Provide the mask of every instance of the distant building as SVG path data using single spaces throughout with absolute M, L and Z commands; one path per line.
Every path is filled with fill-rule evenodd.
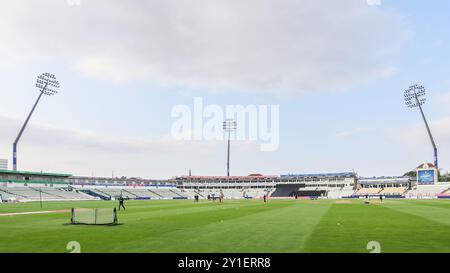
M 0 170 L 7 170 L 8 168 L 8 160 L 6 159 L 0 159 Z

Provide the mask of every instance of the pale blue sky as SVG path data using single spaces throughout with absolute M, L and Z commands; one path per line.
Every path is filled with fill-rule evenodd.
M 428 89 L 428 100 L 424 107 L 438 145 L 441 169 L 450 170 L 450 81 L 448 77 L 450 69 L 449 1 L 382 1 L 380 6 L 368 6 L 365 0 L 327 1 L 189 1 L 81 1 L 79 6 L 69 6 L 65 0 L 9 1 L 0 10 L 0 132 L 0 158 L 11 158 L 12 142 L 38 93 L 34 86 L 35 76 L 46 71 L 54 73 L 61 82 L 61 93 L 41 102 L 19 144 L 19 169 L 40 170 L 87 175 L 110 176 L 112 171 L 117 175 L 163 178 L 185 174 L 190 167 L 196 175 L 225 175 L 226 146 L 224 142 L 174 141 L 169 134 L 174 120 L 170 114 L 173 107 L 181 103 L 192 106 L 194 97 L 202 97 L 206 104 L 280 105 L 280 148 L 273 152 L 261 152 L 258 145 L 242 141 L 233 143 L 231 172 L 237 176 L 257 172 L 267 174 L 355 171 L 364 176 L 381 175 L 400 175 L 425 161 L 432 162 L 432 150 L 419 114 L 403 106 L 403 91 L 412 83 L 421 83 Z M 36 15 L 37 4 L 45 14 Z

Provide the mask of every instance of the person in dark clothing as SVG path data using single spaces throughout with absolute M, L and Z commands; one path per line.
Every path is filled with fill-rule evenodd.
M 119 200 L 119 209 L 120 211 L 121 207 L 125 210 L 124 201 L 124 199 L 121 195 L 118 200 Z
M 267 201 L 267 196 L 268 195 L 264 194 L 263 199 L 264 199 L 264 203 L 268 202 Z
M 383 201 L 383 196 L 381 194 L 380 197 L 379 196 L 380 199 L 381 204 Z

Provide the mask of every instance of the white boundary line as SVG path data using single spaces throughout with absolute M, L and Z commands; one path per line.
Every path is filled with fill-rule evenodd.
M 0 218 L 2 216 L 9 216 L 24 215 L 41 214 L 55 213 L 62 212 L 70 212 L 67 210 L 56 210 L 54 211 L 44 211 L 26 212 L 8 213 L 6 213 L 0 214 Z

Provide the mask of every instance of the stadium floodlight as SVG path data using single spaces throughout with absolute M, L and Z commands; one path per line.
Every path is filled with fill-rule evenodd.
M 426 90 L 422 85 L 414 84 L 409 87 L 404 93 L 404 97 L 406 106 L 410 108 L 419 108 L 421 114 L 423 119 L 430 139 L 433 147 L 434 155 L 434 164 L 437 169 L 438 167 L 438 159 L 437 148 L 433 137 L 427 121 L 423 111 L 422 106 L 426 101 Z
M 57 94 L 60 85 L 56 78 L 53 74 L 47 73 L 43 73 L 37 77 L 36 86 L 39 91 L 39 95 L 29 114 L 26 119 L 13 144 L 13 170 L 17 171 L 17 145 L 22 135 L 24 130 L 30 119 L 38 103 L 43 95 L 51 96 Z
M 228 144 L 227 155 L 227 175 L 229 178 L 230 174 L 230 138 L 231 132 L 235 131 L 237 128 L 237 122 L 232 119 L 226 119 L 223 123 L 223 130 L 227 133 L 228 141 L 227 139 Z

